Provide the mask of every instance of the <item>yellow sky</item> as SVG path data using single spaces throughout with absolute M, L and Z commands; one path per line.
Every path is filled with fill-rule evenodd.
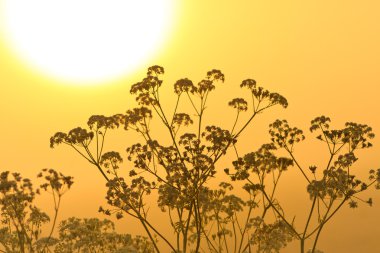
M 240 144 L 243 151 L 247 152 L 268 141 L 267 125 L 277 118 L 285 118 L 294 125 L 307 131 L 311 119 L 322 114 L 332 117 L 333 126 L 340 128 L 347 120 L 370 125 L 378 136 L 374 141 L 374 148 L 358 153 L 358 174 L 365 176 L 369 169 L 380 167 L 380 107 L 379 103 L 380 93 L 380 2 L 372 0 L 357 1 L 351 0 L 323 1 L 262 1 L 192 0 L 181 2 L 177 10 L 174 28 L 162 50 L 145 63 L 146 67 L 157 64 L 165 67 L 166 73 L 165 77 L 168 94 L 164 96 L 169 106 L 173 102 L 169 92 L 174 81 L 180 78 L 187 77 L 197 82 L 212 68 L 221 69 L 226 76 L 226 82 L 220 86 L 215 94 L 209 116 L 217 123 L 224 123 L 227 116 L 223 110 L 218 110 L 221 100 L 223 107 L 231 98 L 241 96 L 242 92 L 237 88 L 241 81 L 247 78 L 255 78 L 260 85 L 284 95 L 290 101 L 287 110 L 273 109 L 258 119 L 251 131 Z M 58 131 L 67 131 L 77 126 L 85 126 L 88 117 L 94 114 L 110 115 L 123 112 L 134 104 L 133 99 L 129 94 L 129 86 L 144 77 L 146 69 L 142 69 L 117 81 L 94 87 L 69 86 L 47 78 L 28 69 L 26 65 L 10 53 L 3 41 L 0 41 L 0 170 L 19 171 L 31 178 L 43 167 L 53 167 L 75 178 L 74 188 L 65 196 L 61 216 L 65 218 L 73 215 L 81 217 L 99 216 L 97 209 L 104 201 L 104 182 L 100 174 L 71 150 L 63 146 L 53 150 L 49 149 L 49 137 Z M 374 207 L 363 206 L 356 210 L 345 208 L 327 228 L 320 242 L 320 247 L 328 253 L 359 252 L 375 253 L 380 251 L 378 240 L 380 233 L 380 192 L 371 191 L 374 201 Z M 282 199 L 289 202 L 289 214 L 303 209 L 308 201 L 304 193 L 305 185 L 295 186 L 298 178 L 290 176 L 282 184 Z M 326 155 L 326 150 L 309 136 L 308 141 L 297 152 L 303 165 L 322 164 Z M 118 148 L 121 153 L 130 144 L 117 142 L 116 135 L 126 135 L 122 131 L 115 133 L 113 141 L 106 146 L 110 149 Z M 132 232 L 130 222 L 125 220 L 117 226 L 120 230 Z

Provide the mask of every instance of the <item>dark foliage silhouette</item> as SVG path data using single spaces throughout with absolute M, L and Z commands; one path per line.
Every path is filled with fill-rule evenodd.
M 73 178 L 57 172 L 53 169 L 43 169 L 36 177 L 41 178 L 45 181 L 35 190 L 30 179 L 24 178 L 18 173 L 12 173 L 5 171 L 0 174 L 0 202 L 2 222 L 0 229 L 0 252 L 11 253 L 46 253 L 50 252 L 59 253 L 71 253 L 75 252 L 82 253 L 98 252 L 107 253 L 136 253 L 153 252 L 153 245 L 144 237 L 139 236 L 133 237 L 128 234 L 116 234 L 113 222 L 106 219 L 102 221 L 96 218 L 86 219 L 80 219 L 73 217 L 63 221 L 59 224 L 58 237 L 52 237 L 55 228 L 62 197 L 71 187 L 73 183 Z M 43 191 L 46 191 L 52 195 L 54 207 L 54 217 L 52 221 L 48 215 L 40 209 L 34 205 L 35 197 Z M 43 236 L 42 226 L 50 222 L 51 226 L 47 236 Z
M 160 94 L 164 69 L 159 66 L 151 66 L 143 80 L 131 86 L 130 93 L 135 96 L 139 107 L 130 109 L 126 113 L 110 116 L 94 115 L 87 121 L 88 128 L 75 128 L 67 133 L 58 132 L 50 140 L 51 147 L 63 144 L 70 146 L 85 159 L 97 168 L 107 182 L 107 200 L 110 207 L 98 209 L 106 215 L 115 215 L 119 220 L 125 216 L 137 219 L 145 230 L 154 252 L 272 252 L 278 252 L 292 241 L 299 240 L 300 252 L 318 253 L 317 244 L 324 227 L 346 203 L 352 208 L 356 208 L 361 201 L 371 206 L 372 200 L 362 200 L 358 195 L 373 186 L 380 189 L 380 170 L 370 170 L 369 178 L 360 179 L 354 175 L 355 151 L 373 146 L 370 142 L 374 135 L 370 126 L 349 122 L 341 129 L 330 129 L 330 118 L 323 116 L 312 119 L 310 130 L 325 146 L 330 155 L 325 167 L 321 168 L 311 165 L 305 169 L 299 164 L 295 151 L 297 144 L 305 140 L 304 131 L 290 125 L 286 120 L 276 120 L 269 126 L 270 142 L 261 146 L 258 150 L 241 156 L 238 151 L 237 142 L 256 117 L 274 106 L 288 107 L 288 101 L 281 95 L 258 86 L 253 79 L 244 80 L 239 87 L 248 91 L 251 101 L 241 98 L 233 98 L 227 105 L 237 112 L 235 119 L 227 126 L 205 125 L 207 103 L 214 89 L 226 79 L 220 70 L 210 70 L 204 79 L 196 84 L 186 78 L 178 80 L 174 85 L 175 104 L 170 114 L 165 111 Z M 293 215 L 286 214 L 282 204 L 276 195 L 280 179 L 284 173 L 298 173 L 304 177 L 306 190 L 311 200 L 306 221 L 295 220 Z M 104 151 L 104 142 L 109 131 L 120 127 L 134 132 L 141 137 L 140 142 L 127 146 L 126 157 L 131 166 L 126 169 L 123 165 L 123 155 L 115 151 Z M 154 200 L 167 218 L 174 234 L 163 234 L 148 214 L 149 208 L 154 206 Z M 237 156 L 230 169 L 220 170 L 218 163 L 229 151 Z M 217 188 L 210 186 L 221 173 L 228 175 L 230 182 L 220 182 Z M 245 196 L 235 196 L 233 188 L 243 186 Z M 156 133 L 153 125 L 160 122 L 167 132 Z M 184 102 L 191 106 L 188 112 L 180 111 Z
M 0 252 L 14 253 L 35 252 L 44 252 L 57 241 L 51 236 L 56 225 L 57 217 L 62 197 L 64 194 L 73 184 L 72 177 L 64 175 L 55 171 L 54 169 L 44 169 L 36 176 L 43 178 L 44 182 L 40 187 L 35 190 L 30 179 L 24 178 L 18 173 L 11 173 L 7 171 L 0 173 L 0 202 L 2 222 L 0 229 L 0 245 L 4 247 Z M 42 225 L 50 221 L 50 217 L 40 209 L 34 205 L 36 194 L 40 194 L 41 191 L 49 192 L 52 196 L 54 203 L 54 216 L 48 237 L 41 237 L 42 231 Z

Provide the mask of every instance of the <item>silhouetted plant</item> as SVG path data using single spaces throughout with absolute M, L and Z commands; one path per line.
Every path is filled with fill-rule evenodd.
M 41 184 L 40 187 L 34 190 L 31 180 L 24 178 L 18 173 L 12 173 L 5 171 L 0 174 L 0 202 L 2 222 L 3 226 L 0 229 L 0 252 L 9 253 L 18 253 L 22 252 L 37 253 L 45 253 L 49 252 L 60 253 L 71 253 L 75 252 L 82 253 L 98 252 L 107 253 L 146 253 L 153 252 L 153 244 L 148 241 L 146 237 L 137 236 L 133 237 L 129 234 L 116 234 L 113 222 L 106 220 L 102 221 L 96 218 L 82 220 L 74 217 L 68 219 L 61 222 L 59 226 L 59 233 L 58 237 L 52 237 L 56 223 L 62 197 L 66 191 L 70 189 L 73 182 L 71 176 L 66 176 L 51 169 L 44 169 L 36 176 L 44 179 L 45 183 Z M 36 194 L 40 194 L 42 190 L 51 194 L 54 202 L 54 216 L 48 236 L 42 237 L 42 225 L 50 222 L 50 217 L 33 204 Z
M 0 173 L 0 202 L 2 222 L 3 226 L 0 229 L 0 244 L 5 249 L 0 251 L 9 253 L 40 252 L 46 252 L 49 246 L 53 245 L 57 241 L 51 237 L 55 226 L 62 196 L 73 184 L 72 177 L 64 175 L 55 171 L 54 169 L 44 169 L 37 177 L 43 177 L 45 183 L 35 190 L 30 179 L 24 178 L 18 173 L 11 173 L 7 171 Z M 40 193 L 41 189 L 51 193 L 54 200 L 54 209 L 55 213 L 49 236 L 47 237 L 41 237 L 42 229 L 42 225 L 50 221 L 50 217 L 44 212 L 34 205 L 35 196 Z
M 81 219 L 73 217 L 61 222 L 59 228 L 59 239 L 54 252 L 57 253 L 70 253 L 74 252 L 83 253 L 99 252 L 106 253 L 144 253 L 153 252 L 153 245 L 147 241 L 147 238 L 138 236 L 134 238 L 128 234 L 118 234 L 115 232 L 114 223 L 108 219 L 100 220 L 96 218 L 86 219 Z
M 115 214 L 119 219 L 126 215 L 137 219 L 145 230 L 156 252 L 167 252 L 162 244 L 158 245 L 157 240 L 162 241 L 173 252 L 181 253 L 192 252 L 278 252 L 293 240 L 299 240 L 301 253 L 305 253 L 305 240 L 312 239 L 311 253 L 321 252 L 315 248 L 324 226 L 346 202 L 352 207 L 357 207 L 358 194 L 373 185 L 380 189 L 380 170 L 371 170 L 369 181 L 365 183 L 353 176 L 351 167 L 356 160 L 354 153 L 358 148 L 369 148 L 372 144 L 368 141 L 375 136 L 369 126 L 352 123 L 347 123 L 345 128 L 340 130 L 329 130 L 329 118 L 323 116 L 312 120 L 311 132 L 319 131 L 318 139 L 325 142 L 330 153 L 330 159 L 322 172 L 315 165 L 305 169 L 299 165 L 294 153 L 295 145 L 305 139 L 302 130 L 289 126 L 286 120 L 277 120 L 270 125 L 271 143 L 262 145 L 257 151 L 239 157 L 236 144 L 241 135 L 259 114 L 276 105 L 286 108 L 289 104 L 283 96 L 258 86 L 253 79 L 244 80 L 239 87 L 247 89 L 251 97 L 250 103 L 242 98 L 234 98 L 227 104 L 237 111 L 231 130 L 215 125 L 203 125 L 208 98 L 217 85 L 225 80 L 223 73 L 217 69 L 207 72 L 206 78 L 197 84 L 186 78 L 178 80 L 174 85 L 176 100 L 173 113 L 169 115 L 163 108 L 160 92 L 164 70 L 160 65 L 148 68 L 147 77 L 132 86 L 130 92 L 135 96 L 139 107 L 128 110 L 125 114 L 117 114 L 109 117 L 100 115 L 91 116 L 88 122 L 89 129 L 75 128 L 67 133 L 57 132 L 50 140 L 51 147 L 61 144 L 67 144 L 98 169 L 106 180 L 108 189 L 106 198 L 111 207 L 98 210 L 108 215 Z M 312 204 L 305 225 L 300 228 L 295 219 L 289 220 L 276 196 L 276 190 L 281 176 L 292 166 L 296 166 L 305 179 Z M 105 137 L 109 130 L 120 126 L 129 131 L 135 131 L 141 138 L 141 142 L 126 147 L 127 158 L 134 166 L 127 171 L 121 171 L 122 155 L 115 151 L 103 152 Z M 243 188 L 247 194 L 247 198 L 234 196 L 232 183 L 221 182 L 216 189 L 210 188 L 210 181 L 218 174 L 217 163 L 231 149 L 236 155 L 232 170 L 224 169 L 225 173 L 239 186 L 236 181 L 245 181 Z M 158 195 L 157 206 L 166 214 L 175 236 L 165 236 L 152 222 L 148 215 L 150 199 L 146 200 L 153 192 Z M 171 144 L 165 145 L 165 136 L 162 132 L 156 137 L 151 125 L 154 115 L 165 128 Z M 179 111 L 180 104 L 187 101 L 192 109 L 187 113 Z M 276 152 L 283 148 L 287 153 L 288 157 L 277 157 Z M 373 204 L 370 198 L 366 203 Z
M 277 120 L 270 125 L 271 144 L 264 145 L 257 151 L 248 154 L 234 162 L 235 173 L 227 172 L 233 180 L 244 180 L 248 182 L 245 188 L 256 192 L 257 195 L 262 195 L 263 200 L 262 204 L 264 209 L 273 209 L 277 220 L 287 225 L 288 229 L 301 244 L 301 253 L 305 252 L 305 240 L 313 238 L 312 247 L 308 252 L 318 252 L 316 246 L 322 230 L 325 225 L 338 211 L 347 202 L 352 209 L 358 207 L 358 200 L 372 206 L 372 199 L 364 200 L 358 197 L 358 194 L 366 190 L 374 184 L 379 190 L 380 170 L 370 170 L 369 180 L 358 179 L 353 173 L 353 165 L 357 160 L 355 153 L 358 149 L 364 149 L 372 146 L 369 140 L 375 137 L 370 126 L 349 122 L 345 124 L 345 128 L 337 130 L 330 130 L 330 117 L 320 116 L 311 121 L 310 132 L 319 132 L 317 139 L 324 142 L 330 155 L 325 168 L 320 173 L 316 166 L 309 166 L 307 170 L 301 166 L 294 153 L 295 145 L 305 139 L 303 131 L 295 127 L 290 127 L 286 120 Z M 275 190 L 281 175 L 286 171 L 288 166 L 295 164 L 307 183 L 307 191 L 312 201 L 307 221 L 303 227 L 297 229 L 294 219 L 290 220 L 285 215 L 279 201 L 275 197 Z M 279 149 L 284 149 L 290 157 L 276 157 L 275 152 Z M 273 182 L 271 190 L 267 187 L 272 184 L 267 181 Z

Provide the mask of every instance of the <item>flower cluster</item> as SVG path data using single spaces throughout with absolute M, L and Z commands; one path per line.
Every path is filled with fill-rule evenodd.
M 100 208 L 99 211 L 107 215 L 111 215 L 113 213 L 116 213 L 116 218 L 120 219 L 124 217 L 123 212 L 132 213 L 137 216 L 144 215 L 143 211 L 145 204 L 143 201 L 144 196 L 150 194 L 155 185 L 146 180 L 142 177 L 137 177 L 132 179 L 130 185 L 128 185 L 123 177 L 116 177 L 109 180 L 106 185 L 108 189 L 107 192 L 106 199 L 108 204 L 116 208 L 113 212 L 111 210 L 107 209 Z
M 200 146 L 201 141 L 199 140 L 195 134 L 191 133 L 186 133 L 181 136 L 180 137 L 179 141 L 179 145 L 183 146 L 186 151 L 184 152 L 184 156 L 187 157 L 187 152 L 189 152 L 193 154 L 200 153 L 202 153 L 205 147 L 204 145 Z
M 218 81 L 224 82 L 225 78 L 223 73 L 219 70 L 215 70 L 208 71 L 205 79 L 202 80 L 195 86 L 192 81 L 187 78 L 179 79 L 174 85 L 174 92 L 178 95 L 180 95 L 185 92 L 185 93 L 196 94 L 200 95 L 201 97 L 208 92 L 209 92 L 215 89 L 215 85 L 214 83 Z
M 34 200 L 36 192 L 34 191 L 33 186 L 31 180 L 27 178 L 23 178 L 19 173 L 12 173 L 11 175 L 9 171 L 5 171 L 0 174 L 0 204 L 2 213 L 6 213 L 10 217 L 24 219 L 26 214 L 25 210 Z
M 183 92 L 188 93 L 194 94 L 197 90 L 197 89 L 194 85 L 192 81 L 186 78 L 182 79 L 179 79 L 174 85 L 174 92 L 178 95 L 182 94 Z
M 253 227 L 257 228 L 255 234 L 254 232 L 251 238 L 250 243 L 258 246 L 259 252 L 272 253 L 279 253 L 282 248 L 286 247 L 287 244 L 292 241 L 296 237 L 292 231 L 286 223 L 280 220 L 275 222 L 272 224 L 267 224 L 259 217 L 251 219 L 251 222 Z
M 177 125 L 178 127 L 182 125 L 187 126 L 194 123 L 193 122 L 193 121 L 189 115 L 185 113 L 176 113 L 173 117 L 173 125 Z
M 137 169 L 146 170 L 148 167 L 150 163 L 153 156 L 151 149 L 152 146 L 148 145 L 143 145 L 139 143 L 135 144 L 134 144 L 126 149 L 126 151 L 128 155 L 127 159 L 134 162 L 134 168 Z M 132 172 L 133 175 L 136 172 Z M 154 145 L 153 142 L 152 145 Z
M 214 85 L 213 81 L 206 79 L 205 79 L 198 82 L 197 93 L 198 93 L 202 96 L 203 95 L 207 92 L 209 92 L 215 89 L 215 85 Z
M 5 248 L 6 252 L 46 252 L 47 249 L 58 241 L 51 237 L 52 232 L 49 237 L 41 237 L 43 225 L 50 221 L 50 217 L 34 204 L 36 194 L 40 194 L 40 188 L 35 190 L 30 179 L 24 178 L 18 173 L 12 173 L 5 171 L 0 174 L 0 208 L 2 220 L 4 227 L 0 227 L 0 244 Z M 71 177 L 66 177 L 52 169 L 44 169 L 40 172 L 37 177 L 43 177 L 48 182 L 40 187 L 46 190 L 49 188 L 49 192 L 54 195 L 54 204 L 55 216 L 51 232 L 53 231 L 61 197 L 64 192 L 71 187 L 73 183 Z
M 135 127 L 139 125 L 144 128 L 148 127 L 147 126 L 146 124 L 148 119 L 152 118 L 152 111 L 149 109 L 145 107 L 142 107 L 138 108 L 133 108 L 132 110 L 128 110 L 126 113 L 124 120 L 125 121 L 124 126 L 124 127 L 127 131 L 130 127 Z
M 52 148 L 57 145 L 64 143 L 71 145 L 88 145 L 94 137 L 94 133 L 92 131 L 88 131 L 85 129 L 78 127 L 71 130 L 70 130 L 68 134 L 61 132 L 57 132 L 54 136 L 50 138 L 50 147 Z
M 147 238 L 143 237 L 133 237 L 128 234 L 119 234 L 115 232 L 115 226 L 113 222 L 107 219 L 101 220 L 94 218 L 89 218 L 81 219 L 79 218 L 71 217 L 60 222 L 59 237 L 54 253 L 89 252 L 105 252 L 103 253 L 120 252 L 153 253 L 153 245 L 147 241 Z
M 344 133 L 345 137 L 344 141 L 348 141 L 353 149 L 358 148 L 367 148 L 372 147 L 372 143 L 368 141 L 370 140 L 368 139 L 373 139 L 376 135 L 372 132 L 372 128 L 367 125 L 363 124 L 359 124 L 351 122 L 347 122 L 345 125 Z
M 213 81 L 219 81 L 223 82 L 225 81 L 225 77 L 223 73 L 219 70 L 215 69 L 212 70 L 207 72 L 207 79 Z
M 269 125 L 270 129 L 269 132 L 271 136 L 271 141 L 280 147 L 285 147 L 289 148 L 289 144 L 290 145 L 290 149 L 292 148 L 294 144 L 299 142 L 305 139 L 305 136 L 303 135 L 303 131 L 295 127 L 291 128 L 288 123 L 287 120 L 276 120 L 276 121 Z
M 332 120 L 328 117 L 322 115 L 322 116 L 317 117 L 311 121 L 311 125 L 310 130 L 312 132 L 320 128 L 323 130 L 325 130 L 329 129 L 330 125 L 329 124 L 331 121 Z
M 164 68 L 160 66 L 156 65 L 149 67 L 147 71 L 147 75 L 150 76 L 158 76 L 164 74 Z
M 163 82 L 160 78 L 161 75 L 164 74 L 164 68 L 156 65 L 148 68 L 147 75 L 142 81 L 136 83 L 131 86 L 130 93 L 136 95 L 136 100 L 139 105 L 145 106 L 158 105 L 158 98 L 157 93 Z
M 229 174 L 229 170 L 226 170 L 227 174 L 231 175 L 233 180 L 244 180 L 248 178 L 251 172 L 260 176 L 258 177 L 263 177 L 267 174 L 272 172 L 273 170 L 284 171 L 294 164 L 291 159 L 284 157 L 277 157 L 273 152 L 277 148 L 272 144 L 263 144 L 256 152 L 252 152 L 247 154 L 235 161 L 233 161 L 233 165 L 236 172 L 235 174 Z
M 323 199 L 327 197 L 335 199 L 338 198 L 344 198 L 348 199 L 356 193 L 367 189 L 368 186 L 367 183 L 360 181 L 362 180 L 357 179 L 355 175 L 349 175 L 348 172 L 341 168 L 332 167 L 328 170 L 324 170 L 324 177 L 320 180 L 314 180 L 308 185 L 307 190 L 309 194 L 311 199 L 317 196 Z M 351 204 L 357 201 L 351 200 Z M 353 206 L 356 207 L 357 205 Z
M 102 128 L 107 129 L 113 129 L 119 127 L 119 124 L 118 117 L 116 116 L 107 117 L 102 115 L 94 115 L 90 117 L 87 123 L 87 124 L 91 130 L 95 130 L 96 131 Z
M 376 170 L 371 169 L 369 172 L 370 176 L 369 177 L 370 180 L 374 180 L 376 184 L 375 185 L 376 189 L 380 190 L 380 168 Z
M 330 150 L 330 157 L 324 170 L 316 166 L 310 166 L 306 170 L 296 159 L 293 146 L 305 139 L 303 131 L 295 127 L 291 127 L 286 120 L 277 120 L 268 126 L 271 143 L 263 145 L 255 151 L 240 156 L 237 143 L 238 139 L 257 115 L 277 104 L 285 108 L 289 105 L 285 97 L 258 86 L 253 78 L 244 80 L 239 87 L 248 89 L 253 99 L 248 112 L 248 102 L 243 98 L 234 98 L 227 104 L 237 111 L 231 131 L 221 126 L 205 125 L 209 98 L 217 83 L 225 81 L 225 75 L 219 70 L 208 71 L 204 79 L 195 84 L 187 77 L 174 82 L 175 106 L 169 116 L 159 96 L 164 69 L 158 65 L 148 68 L 145 79 L 132 85 L 130 92 L 135 97 L 139 107 L 109 117 L 94 115 L 88 121 L 89 130 L 76 128 L 67 133 L 58 132 L 50 139 L 51 147 L 63 143 L 69 145 L 100 170 L 107 181 L 107 202 L 113 209 L 98 210 L 107 215 L 115 214 L 118 219 L 126 215 L 136 218 L 142 225 L 156 251 L 160 252 L 155 235 L 174 252 L 200 252 L 207 243 L 209 252 L 224 252 L 232 248 L 227 237 L 234 241 L 235 252 L 257 251 L 270 253 L 278 252 L 294 239 L 300 240 L 303 253 L 307 241 L 314 238 L 313 253 L 322 228 L 345 202 L 354 209 L 361 199 L 355 196 L 373 185 L 380 189 L 380 170 L 370 170 L 369 183 L 354 176 L 352 168 L 357 159 L 355 149 L 372 147 L 370 140 L 374 137 L 371 127 L 349 121 L 342 130 L 330 130 L 330 117 L 321 116 L 312 120 L 310 130 L 319 134 L 317 138 L 325 142 Z M 313 202 L 307 222 L 300 233 L 294 223 L 289 220 L 276 195 L 281 175 L 294 165 L 306 179 L 307 191 Z M 123 161 L 121 153 L 113 151 L 102 153 L 106 130 L 121 126 L 126 130 L 134 130 L 143 140 L 126 148 L 128 162 L 133 167 L 125 171 L 118 170 Z M 232 181 L 241 180 L 240 184 L 249 196 L 249 200 L 245 201 L 234 195 L 232 184 L 222 182 L 215 188 L 209 188 L 211 182 L 219 171 L 217 164 L 226 155 L 229 148 L 233 148 L 237 157 L 233 163 L 234 171 L 224 170 Z M 149 201 L 147 195 L 154 191 L 159 209 L 167 213 L 175 235 L 175 243 L 165 237 L 147 216 Z M 169 138 L 161 141 L 164 133 L 152 131 L 153 116 L 157 116 Z M 243 210 L 246 214 L 245 223 L 241 225 L 239 215 Z M 191 131 L 178 134 L 180 127 L 192 125 L 196 126 L 185 128 Z M 190 107 L 192 112 L 180 112 L 179 109 Z M 57 174 L 53 172 L 48 179 L 53 182 Z M 79 220 L 71 220 L 80 227 L 83 222 Z M 246 117 L 239 117 L 241 112 L 249 113 Z M 103 169 L 109 170 L 110 178 L 104 173 Z M 126 252 L 136 252 L 136 250 L 122 249 Z M 289 157 L 282 157 L 280 152 L 284 152 Z M 372 205 L 371 198 L 365 203 Z M 182 107 L 185 99 L 188 106 Z M 52 184 L 58 189 L 60 184 Z M 123 178 L 120 173 L 127 173 Z
M 201 199 L 201 203 L 202 211 L 212 213 L 208 217 L 209 221 L 220 219 L 227 219 L 231 217 L 236 213 L 242 211 L 244 206 L 245 206 L 245 202 L 240 198 L 232 194 L 227 194 L 227 192 L 231 192 L 233 190 L 233 186 L 230 184 L 225 182 L 221 182 L 218 189 L 212 190 L 206 187 L 202 188 L 200 199 Z M 226 214 L 226 217 L 221 217 Z
M 46 191 L 47 191 L 50 187 L 52 191 L 57 192 L 58 195 L 62 195 L 69 189 L 70 189 L 73 183 L 73 177 L 69 176 L 66 176 L 59 172 L 53 169 L 45 169 L 47 168 L 43 169 L 42 170 L 37 176 L 38 177 L 44 178 L 47 182 L 39 186 Z
M 245 87 L 249 89 L 254 97 L 261 103 L 262 101 L 267 100 L 269 101 L 269 104 L 265 106 L 267 107 L 272 106 L 278 104 L 285 108 L 289 105 L 288 104 L 287 99 L 278 93 L 273 93 L 267 90 L 262 87 L 257 86 L 256 81 L 252 79 L 246 79 L 241 83 L 240 87 Z
M 329 130 L 330 125 L 329 124 L 331 121 L 329 117 L 324 116 L 320 116 L 311 121 L 310 131 L 313 132 L 319 129 L 322 133 L 317 136 L 317 139 L 333 144 L 349 144 L 352 149 L 363 148 L 368 148 L 372 147 L 372 143 L 369 140 L 375 137 L 374 133 L 372 132 L 372 128 L 367 125 L 350 122 L 345 123 L 345 128 L 338 130 Z
M 107 152 L 102 155 L 100 161 L 100 165 L 104 166 L 107 170 L 108 173 L 111 173 L 111 168 L 113 173 L 116 173 L 116 170 L 119 169 L 119 164 L 123 162 L 123 160 L 119 153 L 114 151 L 109 151 L 111 152 Z
M 206 147 L 208 151 L 213 153 L 217 155 L 221 153 L 223 154 L 226 153 L 226 149 L 232 144 L 236 143 L 237 140 L 236 140 L 228 130 L 225 130 L 217 126 L 206 126 L 205 130 L 206 131 L 202 133 L 202 137 L 204 137 L 206 141 L 210 143 L 210 145 Z
M 247 111 L 248 107 L 248 103 L 242 98 L 235 98 L 229 102 L 228 105 L 238 110 L 239 111 Z

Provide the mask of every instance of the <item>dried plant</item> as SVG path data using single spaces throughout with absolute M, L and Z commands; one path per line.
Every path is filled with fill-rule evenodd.
M 93 252 L 112 253 L 122 253 L 126 252 L 131 253 L 138 253 L 153 252 L 152 244 L 147 241 L 147 238 L 138 236 L 134 238 L 128 234 L 116 234 L 114 224 L 112 221 L 106 219 L 100 220 L 96 218 L 83 219 L 72 217 L 61 222 L 59 228 L 59 238 L 54 253 L 69 253 L 76 252 L 89 253 Z
M 357 195 L 373 186 L 380 189 L 380 170 L 371 170 L 369 180 L 360 180 L 353 175 L 352 167 L 356 160 L 355 150 L 372 147 L 370 141 L 374 136 L 371 127 L 349 122 L 342 130 L 329 130 L 330 118 L 322 116 L 312 120 L 311 132 L 320 132 L 317 138 L 325 143 L 330 153 L 329 161 L 323 171 L 315 166 L 304 169 L 299 163 L 294 152 L 295 146 L 306 138 L 302 130 L 290 126 L 286 120 L 277 120 L 270 125 L 271 143 L 262 145 L 257 151 L 240 156 L 237 145 L 238 140 L 257 116 L 273 106 L 287 107 L 289 102 L 281 95 L 267 90 L 257 85 L 254 79 L 244 80 L 239 87 L 247 90 L 251 99 L 250 103 L 243 98 L 234 98 L 228 104 L 237 113 L 229 131 L 225 126 L 205 125 L 205 114 L 210 95 L 216 87 L 225 81 L 224 74 L 218 70 L 208 71 L 204 79 L 196 84 L 186 78 L 178 80 L 174 85 L 176 100 L 173 113 L 165 112 L 160 95 L 164 70 L 161 66 L 151 66 L 143 80 L 131 86 L 131 94 L 135 96 L 139 107 L 130 109 L 126 113 L 109 116 L 98 115 L 90 117 L 87 129 L 77 127 L 67 133 L 57 132 L 50 140 L 51 148 L 64 143 L 69 146 L 97 168 L 105 179 L 108 189 L 106 198 L 110 207 L 106 208 L 101 207 L 99 211 L 107 215 L 115 214 L 118 219 L 128 216 L 137 219 L 145 230 L 155 252 L 174 252 L 178 253 L 195 252 L 278 252 L 290 242 L 296 240 L 300 241 L 300 252 L 306 252 L 305 243 L 311 241 L 311 253 L 321 252 L 316 247 L 322 230 L 345 203 L 354 208 L 360 200 L 371 205 L 373 200 L 363 201 Z M 289 219 L 276 195 L 281 176 L 295 166 L 305 179 L 305 187 L 310 197 L 311 205 L 307 221 L 302 225 L 294 219 Z M 119 152 L 102 150 L 109 130 L 123 126 L 125 130 L 133 131 L 142 138 L 140 142 L 128 145 L 125 158 L 133 165 L 127 169 L 122 168 L 123 158 Z M 236 160 L 232 162 L 233 168 L 224 170 L 232 182 L 221 182 L 217 188 L 212 188 L 210 183 L 219 174 L 218 163 L 230 151 L 236 154 Z M 148 214 L 154 198 L 161 211 L 165 214 L 174 234 L 163 234 Z M 158 120 L 167 131 L 157 134 L 152 127 L 152 120 Z M 242 185 L 238 181 L 243 182 L 246 196 L 236 196 L 233 189 Z M 179 111 L 183 102 L 191 106 L 188 112 Z M 287 157 L 277 157 L 280 149 L 286 150 Z
M 62 221 L 59 225 L 59 235 L 53 238 L 53 233 L 56 226 L 58 214 L 61 204 L 62 197 L 71 187 L 73 183 L 73 178 L 69 176 L 65 176 L 53 169 L 43 169 L 36 177 L 41 178 L 45 181 L 40 187 L 34 190 L 31 180 L 23 177 L 18 173 L 12 173 L 5 171 L 0 174 L 0 202 L 2 222 L 0 229 L 0 252 L 9 253 L 46 253 L 50 252 L 59 253 L 71 253 L 75 252 L 82 253 L 98 252 L 107 253 L 138 253 L 153 252 L 153 245 L 144 237 L 139 236 L 133 237 L 128 234 L 119 234 L 115 232 L 114 224 L 109 220 L 100 220 L 96 218 L 86 219 L 80 219 L 73 217 Z M 52 195 L 54 207 L 54 217 L 52 222 L 47 214 L 34 205 L 35 197 L 43 191 L 46 191 Z M 51 222 L 51 227 L 47 236 L 43 236 L 42 225 Z
M 7 171 L 0 173 L 0 202 L 2 222 L 2 226 L 0 229 L 0 244 L 3 248 L 0 252 L 14 253 L 35 252 L 47 252 L 49 247 L 55 243 L 56 239 L 52 237 L 56 222 L 62 196 L 73 184 L 72 177 L 64 175 L 55 171 L 54 169 L 43 169 L 37 176 L 42 177 L 45 182 L 40 187 L 35 190 L 30 179 L 24 178 L 18 173 L 11 173 Z M 41 237 L 43 224 L 50 222 L 50 217 L 33 204 L 36 194 L 40 194 L 41 190 L 49 192 L 53 195 L 55 216 L 54 217 L 48 237 Z

